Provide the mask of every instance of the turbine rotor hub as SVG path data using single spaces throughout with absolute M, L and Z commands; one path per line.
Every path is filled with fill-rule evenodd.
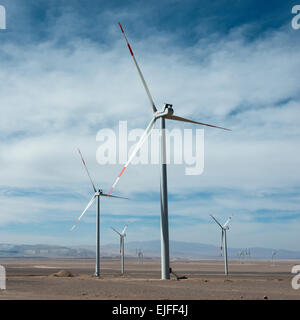
M 103 194 L 103 190 L 99 189 L 95 194 L 97 196 L 101 196 Z

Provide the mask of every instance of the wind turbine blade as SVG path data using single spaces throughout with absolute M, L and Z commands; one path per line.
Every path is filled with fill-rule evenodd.
M 197 124 L 211 127 L 225 130 L 230 131 L 232 130 L 225 128 L 217 126 L 204 123 L 195 121 L 180 117 L 174 115 L 170 115 L 170 114 L 164 117 L 171 120 L 173 120 L 185 122 Z
M 222 228 L 220 229 L 223 229 L 222 225 L 215 219 L 213 215 L 210 215 L 215 222 Z
M 106 193 L 102 193 L 101 195 L 100 193 L 100 196 L 104 196 L 116 198 L 130 200 L 129 198 L 119 196 L 104 194 Z
M 89 172 L 84 159 L 79 148 L 78 147 L 78 151 L 80 155 L 81 159 L 86 170 L 86 171 L 91 183 L 94 190 L 94 192 L 98 192 L 97 191 L 94 184 L 92 180 Z
M 128 224 L 126 224 L 122 232 L 121 231 L 122 236 L 124 236 L 127 228 L 128 226 Z
M 117 230 L 112 227 L 111 228 L 112 230 L 116 232 L 120 237 L 121 235 Z
M 82 213 L 77 220 L 73 226 L 70 230 L 69 232 L 72 232 L 73 230 L 79 222 L 83 216 L 89 208 L 93 203 L 96 197 L 94 194 L 92 198 Z
M 228 219 L 223 226 L 223 228 L 226 228 L 234 215 L 233 213 Z
M 155 105 L 149 90 L 142 73 L 136 60 L 133 52 L 127 38 L 125 33 L 119 21 L 118 25 L 119 24 L 121 30 L 128 47 L 128 48 L 133 59 L 137 69 L 142 82 L 147 94 L 150 101 L 151 107 L 152 105 L 153 113 L 157 112 L 157 109 Z
M 157 118 L 153 118 L 150 122 L 148 126 L 141 137 L 139 141 L 136 145 L 129 158 L 123 168 L 121 172 L 115 181 L 110 190 L 107 196 L 110 196 L 111 193 L 117 184 L 120 178 L 129 164 L 132 160 L 136 154 L 142 146 L 144 142 L 150 134 L 154 126 L 156 119 Z

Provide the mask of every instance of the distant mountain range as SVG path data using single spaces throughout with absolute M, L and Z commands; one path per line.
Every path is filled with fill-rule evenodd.
M 40 257 L 51 258 L 93 258 L 95 255 L 95 246 L 74 246 L 70 247 L 36 244 L 38 245 L 28 245 L 0 244 L 0 258 L 36 258 Z M 220 248 L 213 245 L 198 243 L 170 241 L 170 253 L 172 259 L 221 259 L 220 252 Z M 230 259 L 271 259 L 273 251 L 276 251 L 275 259 L 287 259 L 296 260 L 300 259 L 300 252 L 294 251 L 266 248 L 249 248 L 247 251 L 250 255 L 242 248 L 228 248 L 228 255 Z M 160 240 L 149 241 L 131 242 L 125 243 L 125 251 L 127 257 L 136 257 L 139 249 L 143 252 L 144 258 L 160 258 Z M 109 244 L 101 246 L 101 257 L 114 258 L 119 257 L 119 246 L 116 244 Z
M 223 259 L 220 255 L 220 247 L 217 246 L 199 243 L 188 242 L 170 241 L 170 254 L 172 259 Z M 245 254 L 246 253 L 244 248 L 228 248 L 228 256 L 232 259 L 246 259 L 250 258 L 255 259 L 271 259 L 274 251 L 276 252 L 275 259 L 287 259 L 296 260 L 300 259 L 300 252 L 280 249 L 279 250 L 270 248 L 258 248 L 247 248 L 248 253 L 250 249 L 250 256 Z M 137 249 L 141 249 L 145 257 L 151 257 L 155 258 L 160 257 L 160 241 L 158 240 L 151 241 L 131 242 L 126 243 L 126 255 L 136 256 Z M 110 254 L 119 255 L 119 249 L 118 245 L 105 245 L 103 248 L 103 252 L 110 252 Z

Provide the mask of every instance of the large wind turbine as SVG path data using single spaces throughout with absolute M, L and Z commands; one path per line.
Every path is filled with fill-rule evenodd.
M 123 29 L 120 23 L 119 24 L 123 35 L 140 77 L 143 85 L 145 89 L 151 105 L 153 113 L 153 116 L 148 126 L 133 150 L 121 172 L 112 186 L 108 194 L 110 194 L 118 182 L 121 176 L 138 151 L 142 146 L 144 142 L 150 134 L 157 120 L 160 119 L 161 123 L 161 141 L 160 145 L 161 151 L 160 161 L 161 167 L 160 187 L 161 217 L 161 279 L 170 279 L 170 270 L 169 247 L 168 215 L 168 205 L 167 182 L 166 148 L 165 127 L 165 119 L 173 120 L 197 124 L 220 129 L 229 130 L 229 129 L 187 119 L 173 115 L 174 111 L 171 104 L 165 104 L 165 105 L 162 111 L 158 111 L 155 105 L 149 90 L 139 66 Z
M 80 150 L 78 149 L 81 159 L 85 168 L 93 189 L 94 193 L 93 197 L 92 198 L 86 207 L 73 226 L 70 230 L 69 232 L 72 232 L 79 222 L 83 216 L 97 198 L 97 207 L 96 211 L 97 215 L 96 234 L 96 259 L 95 276 L 99 277 L 100 275 L 100 197 L 110 197 L 122 199 L 129 199 L 127 198 L 121 197 L 103 193 L 103 192 L 100 188 L 97 192 L 97 190 L 92 180 L 89 172 Z
M 126 236 L 126 230 L 128 226 L 128 224 L 126 224 L 122 232 L 118 232 L 117 230 L 112 227 L 111 227 L 113 231 L 115 231 L 120 237 L 120 250 L 121 266 L 121 273 L 124 274 L 124 239 Z
M 221 242 L 221 255 L 222 257 L 223 245 L 224 245 L 225 252 L 224 255 L 225 273 L 225 275 L 228 275 L 228 269 L 227 252 L 227 235 L 226 233 L 228 229 L 229 231 L 229 223 L 231 220 L 233 216 L 233 215 L 229 217 L 227 221 L 225 222 L 223 226 L 211 215 L 210 215 L 217 224 L 218 224 L 222 231 Z

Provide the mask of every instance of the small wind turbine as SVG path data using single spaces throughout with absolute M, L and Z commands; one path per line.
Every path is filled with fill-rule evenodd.
M 225 275 L 228 275 L 228 269 L 227 252 L 227 237 L 226 233 L 228 229 L 229 231 L 229 223 L 231 220 L 233 216 L 233 215 L 229 217 L 227 221 L 225 222 L 223 226 L 211 215 L 210 215 L 217 224 L 218 224 L 222 231 L 221 242 L 221 255 L 222 257 L 223 245 L 224 245 L 225 252 L 224 255 L 225 273 Z
M 243 263 L 241 259 L 244 258 L 244 250 L 241 250 L 239 253 L 239 259 L 241 265 Z
M 166 119 L 196 124 L 216 128 L 230 131 L 229 129 L 191 120 L 173 115 L 174 111 L 171 104 L 165 104 L 165 105 L 162 111 L 158 111 L 155 105 L 140 68 L 135 57 L 121 24 L 119 22 L 119 25 L 140 77 L 150 102 L 152 108 L 153 114 L 151 121 L 133 150 L 121 172 L 112 186 L 109 194 L 110 194 L 118 182 L 121 176 L 134 157 L 150 134 L 157 120 L 161 119 L 161 140 L 160 147 L 161 151 L 160 162 L 161 167 L 160 190 L 161 214 L 161 279 L 170 279 L 170 267 L 169 244 L 168 215 L 168 204 L 167 181 L 166 149 L 165 122 Z
M 115 231 L 120 237 L 120 250 L 121 266 L 121 273 L 124 274 L 124 239 L 126 236 L 126 230 L 128 226 L 128 224 L 126 224 L 122 232 L 121 233 L 112 227 L 111 227 L 113 231 Z
M 141 248 L 139 248 L 136 253 L 137 253 L 138 264 L 143 264 L 143 252 Z
M 250 259 L 251 258 L 251 254 L 250 249 L 251 248 L 246 249 L 247 254 L 247 258 Z
M 92 198 L 86 207 L 73 226 L 70 230 L 69 232 L 72 232 L 79 222 L 83 216 L 93 203 L 96 198 L 97 198 L 97 215 L 96 234 L 96 259 L 95 276 L 99 277 L 100 275 L 100 197 L 110 197 L 122 199 L 129 199 L 123 197 L 105 194 L 100 188 L 97 192 L 97 190 L 92 180 L 89 172 L 80 150 L 78 149 L 81 159 L 86 170 L 88 176 L 93 188 L 94 194 Z

